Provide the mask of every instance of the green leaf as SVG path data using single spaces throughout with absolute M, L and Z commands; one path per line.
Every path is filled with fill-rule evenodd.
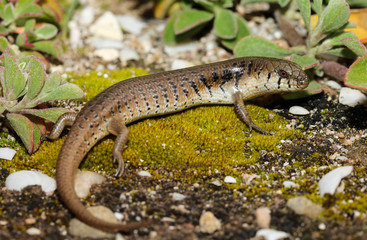
M 59 74 L 55 73 L 51 73 L 47 78 L 42 89 L 40 94 L 44 95 L 52 91 L 56 88 L 61 84 L 61 76 Z
M 325 52 L 325 53 L 336 56 L 350 59 L 355 59 L 356 57 L 356 56 L 352 51 L 348 49 L 343 47 L 344 48 L 337 48 L 331 49 Z
M 333 34 L 329 36 L 324 40 L 322 45 L 327 45 L 329 49 L 331 47 L 340 46 L 344 44 L 341 41 L 341 40 L 346 38 L 350 38 L 358 40 L 358 38 L 356 34 L 351 32 L 340 32 Z
M 31 20 L 27 20 L 25 24 L 25 32 L 29 32 L 34 30 L 36 24 L 36 20 L 34 19 L 29 19 Z
M 84 97 L 84 93 L 77 85 L 69 83 L 66 83 L 58 87 L 51 92 L 47 94 L 42 96 L 41 99 L 37 99 L 39 103 L 44 102 L 58 100 L 71 99 L 75 99 Z
M 37 36 L 36 40 L 47 40 L 52 38 L 55 37 L 58 31 L 57 27 L 51 24 L 46 24 L 36 29 L 35 32 L 36 36 Z
M 348 5 L 345 1 L 339 0 L 335 1 L 330 1 L 329 4 L 322 13 L 321 16 L 317 30 L 322 33 L 326 33 L 337 30 L 347 23 L 350 15 L 350 10 Z
M 32 3 L 36 1 L 32 0 L 20 0 L 22 1 L 18 1 L 15 8 L 15 14 L 17 18 L 28 17 L 41 17 L 43 14 L 41 7 L 36 4 Z
M 288 4 L 290 0 L 278 0 L 278 2 L 281 7 L 285 7 L 287 4 L 288 6 Z
M 14 6 L 10 3 L 6 5 L 4 9 L 3 20 L 2 24 L 5 26 L 7 26 L 13 22 L 15 21 L 14 7 L 12 7 Z
M 234 49 L 234 54 L 238 57 L 252 56 L 273 57 L 280 58 L 291 55 L 291 54 L 296 53 L 297 53 L 295 50 L 287 49 L 282 48 L 267 40 L 263 38 L 255 36 L 247 36 L 238 42 Z
M 6 116 L 11 126 L 20 138 L 27 149 L 29 153 L 32 153 L 34 149 L 34 126 L 30 120 L 26 117 L 20 114 L 16 113 L 7 113 Z
M 15 61 L 13 57 L 9 52 L 5 52 L 4 57 L 4 77 L 2 85 L 4 94 L 7 98 L 9 97 L 8 94 L 10 93 L 14 83 L 14 76 L 16 76 L 17 72 L 17 67 Z
M 8 42 L 6 38 L 4 37 L 0 37 L 0 52 L 5 52 L 5 51 L 8 47 Z
M 346 86 L 362 90 L 367 91 L 367 80 L 366 76 L 367 62 L 367 55 L 365 56 L 360 58 L 355 61 L 350 67 L 346 75 L 345 80 L 345 84 Z
M 47 108 L 45 109 L 25 109 L 18 111 L 19 113 L 26 114 L 34 115 L 34 116 L 42 118 L 52 122 L 56 122 L 61 115 L 68 112 L 70 112 L 72 111 L 64 108 Z
M 299 65 L 304 69 L 308 69 L 313 67 L 320 63 L 319 62 L 316 58 L 315 58 L 312 56 L 302 56 L 295 54 L 293 55 L 291 60 Z
M 312 4 L 313 9 L 316 13 L 320 19 L 320 16 L 323 10 L 323 8 L 322 4 L 323 0 L 314 0 Z
M 34 57 L 32 57 L 29 63 L 29 68 L 27 69 L 29 73 L 28 82 L 28 90 L 25 96 L 25 99 L 29 99 L 30 100 L 36 97 L 37 95 L 40 91 L 45 81 L 45 69 L 39 60 Z
M 165 44 L 172 45 L 177 43 L 178 42 L 176 39 L 176 35 L 174 32 L 174 23 L 177 17 L 177 15 L 173 15 L 167 22 L 165 28 L 163 32 L 163 40 Z
M 244 5 L 254 3 L 266 2 L 269 3 L 276 3 L 279 1 L 277 0 L 241 0 L 241 3 L 239 4 Z
M 232 39 L 236 37 L 237 33 L 237 22 L 234 15 L 231 10 L 224 9 L 220 9 L 216 15 L 214 21 L 214 31 L 217 36 L 223 39 Z
M 212 20 L 213 16 L 213 14 L 205 11 L 195 10 L 187 10 L 178 14 L 175 21 L 174 26 L 174 33 L 177 35 L 181 34 L 197 27 L 205 24 L 211 20 Z
M 347 0 L 348 4 L 351 6 L 359 7 L 363 7 L 366 8 L 367 6 L 367 1 L 365 0 Z
M 41 51 L 42 52 L 47 53 L 55 57 L 60 57 L 62 51 L 61 47 L 58 42 L 50 41 L 46 40 L 44 41 L 40 41 L 33 43 L 34 47 L 33 46 L 33 50 Z
M 308 0 L 296 0 L 298 6 L 300 10 L 301 15 L 305 24 L 306 28 L 309 31 L 307 32 L 311 32 L 311 8 L 310 1 Z
M 222 39 L 222 41 L 221 41 L 224 46 L 230 49 L 233 49 L 239 40 L 246 36 L 250 35 L 251 33 L 251 32 L 246 22 L 243 18 L 239 16 L 235 16 L 236 18 L 238 28 L 237 35 L 235 38 L 230 40 Z
M 356 55 L 361 57 L 367 54 L 367 50 L 365 46 L 358 40 L 360 39 L 347 38 L 345 38 L 341 40 L 342 43 L 356 54 Z

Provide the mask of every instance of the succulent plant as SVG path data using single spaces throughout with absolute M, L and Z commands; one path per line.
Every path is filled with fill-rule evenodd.
M 66 82 L 59 74 L 53 73 L 47 76 L 44 65 L 34 56 L 28 56 L 18 57 L 12 53 L 9 49 L 4 52 L 0 68 L 0 117 L 5 117 L 12 128 L 20 138 L 30 154 L 37 150 L 41 142 L 41 137 L 46 131 L 46 122 L 55 122 L 63 113 L 71 111 L 63 108 L 48 108 L 45 103 L 50 101 L 81 98 L 85 95 L 80 88 L 73 84 Z
M 345 84 L 356 88 L 367 89 L 367 81 L 364 76 L 366 71 L 360 71 L 362 68 L 367 69 L 367 61 L 365 60 L 367 51 L 365 47 L 354 33 L 344 31 L 345 29 L 355 27 L 353 23 L 348 22 L 350 14 L 350 10 L 349 6 L 345 0 L 330 0 L 325 8 L 322 0 L 314 0 L 311 4 L 311 0 L 295 0 L 299 8 L 303 20 L 308 33 L 306 40 L 303 45 L 293 44 L 295 39 L 290 33 L 296 33 L 287 19 L 280 14 L 275 14 L 278 22 L 285 36 L 292 47 L 288 49 L 282 48 L 267 40 L 256 36 L 247 36 L 237 43 L 234 49 L 234 53 L 238 56 L 257 56 L 280 57 L 290 56 L 293 61 L 306 68 L 310 68 L 309 72 L 321 76 L 325 73 L 335 77 L 339 75 L 340 80 L 345 80 Z M 346 59 L 358 59 L 349 69 L 338 63 L 339 58 Z M 317 23 L 315 27 L 311 27 L 311 9 L 315 11 L 318 17 Z M 311 82 L 310 87 L 316 91 L 318 87 L 315 82 Z M 325 62 L 324 59 L 330 59 Z
M 42 1 L 32 0 L 24 0 L 12 1 L 0 0 L 0 35 L 5 37 L 16 34 L 15 44 L 19 46 L 22 50 L 33 51 L 37 51 L 50 54 L 55 57 L 59 57 L 62 52 L 60 41 L 57 38 L 59 24 L 62 20 L 63 16 L 62 10 L 57 1 L 53 0 L 46 0 Z
M 163 35 L 164 44 L 175 44 L 194 35 L 204 28 L 212 23 L 215 35 L 221 40 L 222 44 L 228 48 L 232 49 L 237 41 L 243 37 L 250 34 L 250 30 L 247 26 L 246 21 L 240 16 L 228 9 L 234 6 L 232 0 L 214 0 L 210 1 L 206 0 L 194 0 L 190 1 L 181 1 L 183 10 L 176 13 L 168 20 Z

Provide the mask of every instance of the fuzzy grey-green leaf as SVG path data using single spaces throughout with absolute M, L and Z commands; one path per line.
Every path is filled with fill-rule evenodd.
M 351 50 L 358 56 L 361 57 L 366 55 L 367 54 L 367 50 L 365 46 L 358 40 L 360 39 L 347 38 L 345 38 L 341 40 L 342 43 Z
M 237 22 L 233 13 L 230 11 L 226 9 L 220 9 L 216 15 L 215 17 L 214 24 L 214 31 L 217 36 L 224 39 L 232 39 L 236 37 L 238 28 L 237 26 Z
M 255 36 L 247 36 L 237 43 L 237 44 L 234 49 L 234 52 L 237 57 L 253 56 L 272 57 L 280 58 L 291 55 L 291 54 L 296 53 L 297 53 L 297 51 L 289 49 L 285 49 L 280 47 L 269 41 L 263 38 Z
M 6 114 L 6 116 L 7 120 L 8 118 L 10 124 L 14 130 L 20 138 L 30 154 L 31 153 L 33 152 L 34 140 L 34 135 L 33 137 L 34 131 L 34 126 L 30 120 L 26 117 L 20 114 L 16 113 L 10 113 Z
M 197 10 L 187 10 L 178 14 L 175 20 L 174 27 L 174 31 L 176 35 L 181 34 L 201 25 L 206 23 L 212 19 L 214 15 L 210 13 L 205 11 Z
M 300 10 L 301 15 L 306 27 L 309 33 L 311 30 L 311 17 L 310 19 L 311 13 L 311 8 L 310 1 L 308 0 L 296 0 L 298 6 Z
M 72 112 L 70 110 L 63 108 L 48 108 L 44 109 L 24 109 L 18 112 L 32 115 L 48 120 L 49 121 L 56 122 L 61 115 L 68 112 Z
M 7 52 L 4 55 L 4 82 L 2 87 L 3 87 L 4 96 L 7 98 L 10 96 L 8 95 L 11 91 L 12 87 L 14 83 L 14 76 L 16 75 L 17 71 L 17 67 L 15 61 L 11 55 Z
M 45 70 L 40 61 L 38 60 L 34 57 L 32 57 L 29 63 L 28 72 L 29 76 L 28 83 L 28 91 L 25 96 L 25 98 L 30 100 L 36 97 L 36 96 L 40 91 L 44 83 L 45 79 Z
M 329 4 L 321 14 L 320 23 L 318 30 L 322 32 L 322 33 L 326 33 L 337 30 L 347 23 L 350 15 L 350 12 L 348 4 L 344 1 L 342 0 L 339 0 L 335 1 L 330 1 Z
M 39 99 L 40 102 L 44 102 L 57 100 L 72 99 L 81 98 L 84 96 L 84 92 L 77 86 L 75 84 L 67 83 L 58 87 L 51 92 L 41 97 L 43 98 Z
M 55 37 L 58 31 L 57 27 L 51 24 L 46 24 L 36 29 L 35 32 L 37 37 L 36 40 L 47 40 L 52 38 Z
M 228 40 L 224 39 L 222 39 L 222 44 L 226 47 L 230 49 L 233 49 L 238 41 L 244 37 L 250 35 L 251 33 L 251 31 L 246 22 L 243 18 L 239 16 L 235 16 L 236 18 L 238 29 L 236 37 L 233 39 Z
M 58 87 L 61 83 L 61 76 L 59 74 L 55 73 L 51 73 L 47 78 L 42 89 L 40 93 L 42 95 L 44 95 L 52 91 Z

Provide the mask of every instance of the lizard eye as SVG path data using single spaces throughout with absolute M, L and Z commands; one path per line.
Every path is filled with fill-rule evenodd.
M 288 78 L 288 73 L 284 70 L 280 70 L 279 69 L 278 74 L 281 78 Z

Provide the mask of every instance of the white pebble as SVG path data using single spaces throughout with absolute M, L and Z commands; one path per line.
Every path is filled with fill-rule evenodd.
M 186 52 L 191 52 L 195 51 L 199 43 L 200 42 L 189 42 L 189 43 L 177 45 L 175 46 L 169 46 L 165 45 L 164 48 L 164 52 L 168 54 L 169 56 L 173 56 L 179 54 L 177 53 Z
M 284 181 L 283 184 L 284 187 L 287 188 L 292 188 L 297 186 L 297 184 L 291 181 Z
M 171 66 L 171 70 L 173 70 L 185 68 L 193 66 L 194 65 L 190 62 L 185 60 L 179 59 L 175 59 L 172 64 Z
M 236 179 L 230 176 L 226 176 L 224 180 L 225 183 L 236 183 L 237 182 Z
M 124 215 L 122 213 L 116 212 L 115 211 L 114 215 L 116 219 L 121 221 L 122 220 L 124 219 Z
M 271 217 L 270 213 L 271 213 L 270 209 L 266 207 L 261 207 L 257 209 L 255 213 L 257 225 L 261 228 L 268 228 L 270 227 Z
M 119 57 L 122 62 L 123 62 L 131 60 L 139 60 L 139 56 L 137 52 L 134 50 L 130 48 L 126 47 L 120 51 L 120 55 Z
M 94 37 L 96 38 L 92 38 L 89 44 L 94 47 L 98 49 L 105 48 L 119 49 L 123 49 L 125 45 L 123 42 L 111 39 L 98 37 Z
M 220 220 L 215 217 L 213 213 L 208 211 L 209 212 L 204 212 L 200 217 L 199 221 L 200 229 L 201 232 L 211 234 L 220 229 L 221 229 L 221 224 Z
M 209 183 L 211 183 L 212 184 L 219 187 L 222 186 L 221 182 L 219 180 L 215 180 Z
M 94 8 L 92 6 L 88 6 L 84 8 L 83 8 L 80 13 L 80 17 L 77 18 L 77 19 L 79 23 L 80 24 L 84 26 L 88 26 L 93 22 L 95 14 Z
M 68 23 L 69 31 L 69 37 L 71 48 L 75 50 L 76 49 L 83 46 L 82 38 L 81 36 L 81 32 L 77 23 L 75 22 L 77 21 L 71 21 Z
M 93 228 L 81 222 L 78 219 L 74 218 L 70 221 L 69 225 L 68 232 L 74 236 L 82 238 L 110 238 L 114 236 L 116 234 L 104 232 L 98 229 Z M 103 220 L 113 223 L 120 223 L 115 217 L 112 211 L 109 209 L 103 206 L 93 206 L 95 207 L 90 207 L 86 209 L 89 211 L 95 216 Z
M 106 179 L 105 177 L 97 173 L 89 171 L 83 170 L 82 171 L 78 170 L 75 177 L 74 187 L 77 194 L 79 198 L 83 198 L 87 196 L 88 196 L 90 189 L 93 184 L 99 184 L 103 183 Z
M 341 89 L 341 85 L 335 81 L 331 80 L 330 80 L 326 82 L 326 85 L 333 89 L 337 90 Z
M 28 186 L 35 185 L 40 185 L 42 189 L 46 194 L 50 195 L 55 191 L 56 187 L 56 181 L 52 178 L 48 176 L 47 175 L 37 171 L 30 171 L 25 170 L 21 171 L 15 172 L 11 174 L 6 178 L 5 185 L 9 190 L 14 190 L 19 191 Z
M 151 177 L 151 174 L 147 171 L 139 171 L 138 174 L 139 176 L 144 177 Z
M 367 98 L 361 91 L 354 89 L 343 87 L 340 92 L 339 98 L 339 102 L 342 104 L 349 106 L 354 107 L 357 105 L 363 105 L 367 104 Z
M 119 15 L 121 16 L 117 16 L 117 18 L 121 27 L 126 31 L 137 35 L 141 33 L 142 29 L 146 26 L 146 23 L 140 19 L 136 17 L 127 15 L 123 16 Z
M 107 62 L 113 61 L 119 58 L 119 54 L 118 50 L 114 49 L 104 48 L 106 49 L 97 49 L 93 52 L 94 56 L 100 57 L 103 60 Z
M 264 237 L 265 240 L 274 240 L 283 239 L 291 236 L 287 233 L 282 231 L 278 231 L 273 229 L 259 229 L 261 230 L 257 231 L 256 236 L 259 237 L 261 236 Z
M 343 166 L 345 167 L 340 167 L 333 170 L 328 173 L 322 177 L 319 183 L 320 196 L 323 197 L 325 193 L 334 194 L 341 181 L 341 179 L 347 176 L 352 173 L 353 167 L 354 166 Z
M 296 197 L 288 200 L 287 203 L 287 207 L 288 207 L 293 210 L 296 214 L 309 216 L 311 218 L 315 219 L 321 214 L 322 208 L 320 205 L 314 203 L 310 200 L 305 197 L 301 196 L 300 197 Z
M 12 160 L 14 156 L 16 153 L 17 152 L 13 149 L 9 148 L 0 148 L 0 159 Z
M 326 229 L 326 225 L 324 223 L 320 223 L 318 226 L 319 230 L 325 230 Z
M 290 113 L 296 115 L 308 115 L 310 112 L 306 109 L 300 106 L 292 106 L 289 110 Z
M 90 26 L 90 32 L 92 33 L 96 36 L 112 39 L 120 41 L 123 39 L 123 34 L 120 28 L 119 22 L 118 21 L 114 14 L 108 11 L 98 18 L 94 24 Z
M 184 199 L 185 199 L 186 196 L 182 194 L 178 193 L 173 193 L 172 198 L 174 201 L 180 201 Z
M 37 228 L 32 227 L 32 228 L 27 229 L 26 232 L 28 234 L 33 236 L 35 235 L 39 235 L 41 234 L 41 230 Z

